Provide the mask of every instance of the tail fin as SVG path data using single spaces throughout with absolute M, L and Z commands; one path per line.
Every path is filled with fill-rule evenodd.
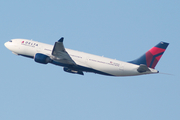
M 169 44 L 170 43 L 163 42 L 161 42 L 155 46 L 145 53 L 144 55 L 137 59 L 129 62 L 130 63 L 136 64 L 138 65 L 142 64 L 146 65 L 146 66 L 154 69 L 160 59 L 165 51 Z

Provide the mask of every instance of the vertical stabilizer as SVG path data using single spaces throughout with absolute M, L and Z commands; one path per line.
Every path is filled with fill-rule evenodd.
M 165 51 L 169 44 L 170 43 L 163 42 L 161 42 L 152 48 L 139 58 L 135 60 L 128 62 L 131 63 L 139 65 L 142 64 L 146 65 L 146 66 L 154 69 L 160 59 Z

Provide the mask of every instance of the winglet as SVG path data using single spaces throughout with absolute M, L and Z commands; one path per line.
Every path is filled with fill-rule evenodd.
M 59 42 L 63 42 L 64 38 L 65 37 L 61 37 L 58 41 Z

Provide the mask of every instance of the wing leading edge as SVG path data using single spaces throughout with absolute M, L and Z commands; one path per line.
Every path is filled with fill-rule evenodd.
M 68 65 L 70 67 L 65 67 L 64 70 L 66 72 L 73 73 L 77 74 L 84 75 L 82 71 L 77 69 L 78 68 L 77 65 L 72 59 L 68 53 L 65 49 L 63 43 L 64 38 L 63 37 L 61 38 L 56 42 L 55 41 L 54 47 L 52 53 L 52 58 L 50 58 L 54 60 L 54 61 Z

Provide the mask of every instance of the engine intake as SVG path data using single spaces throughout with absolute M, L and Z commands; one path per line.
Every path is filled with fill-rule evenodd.
M 42 64 L 46 64 L 50 62 L 51 62 L 51 60 L 49 56 L 39 53 L 37 53 L 34 57 L 35 62 L 41 63 Z

